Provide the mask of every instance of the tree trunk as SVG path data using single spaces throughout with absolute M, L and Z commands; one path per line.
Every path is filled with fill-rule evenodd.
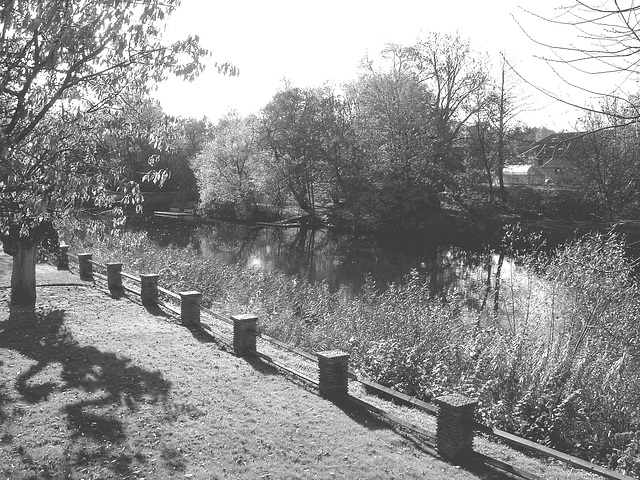
M 490 170 L 487 170 L 487 177 L 489 193 L 489 202 L 492 206 L 494 202 L 493 179 Z
M 501 284 L 501 270 L 503 265 L 505 253 L 501 251 L 500 253 L 496 271 L 495 273 L 494 294 L 494 306 L 493 304 L 494 312 L 494 316 L 497 318 L 499 311 L 499 300 Z
M 505 165 L 505 116 L 506 112 L 505 81 L 505 75 L 504 60 L 503 60 L 501 76 L 500 97 L 499 120 L 499 128 L 498 133 L 499 137 L 498 150 L 498 174 L 499 182 L 500 200 L 503 205 L 506 199 L 506 193 L 503 176 L 503 172 Z M 499 266 L 500 269 L 501 264 Z
M 37 243 L 29 241 L 18 241 L 16 251 L 13 257 L 13 265 L 11 283 L 11 303 L 14 305 L 34 305 L 36 298 L 36 271 L 37 249 Z
M 498 174 L 499 180 L 499 184 L 500 198 L 503 205 L 506 201 L 506 190 L 504 182 L 503 171 L 501 167 Z

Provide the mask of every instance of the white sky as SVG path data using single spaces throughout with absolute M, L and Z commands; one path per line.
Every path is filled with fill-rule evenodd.
M 503 50 L 527 79 L 551 90 L 564 98 L 569 98 L 566 89 L 532 54 L 543 52 L 523 32 L 513 16 L 531 33 L 546 41 L 561 45 L 565 40 L 552 34 L 547 24 L 520 9 L 519 5 L 529 4 L 529 9 L 544 15 L 557 14 L 556 6 L 570 0 L 538 0 L 534 2 L 523 0 L 460 0 L 449 2 L 441 0 L 269 0 L 182 0 L 182 6 L 169 18 L 168 39 L 184 38 L 188 34 L 199 35 L 203 45 L 213 51 L 215 61 L 232 61 L 241 70 L 239 77 L 223 77 L 211 67 L 193 83 L 172 79 L 161 85 L 157 93 L 164 110 L 169 114 L 201 118 L 205 116 L 215 121 L 233 107 L 242 114 L 255 113 L 268 103 L 285 77 L 298 86 L 320 86 L 326 81 L 339 83 L 355 78 L 359 62 L 367 53 L 374 59 L 386 42 L 410 45 L 423 31 L 458 32 L 469 40 L 475 50 L 489 53 L 497 65 L 498 55 Z M 523 113 L 522 120 L 533 126 L 543 125 L 556 130 L 571 129 L 577 115 L 570 107 L 532 93 L 529 101 L 532 111 Z M 570 97 L 581 104 L 586 100 Z

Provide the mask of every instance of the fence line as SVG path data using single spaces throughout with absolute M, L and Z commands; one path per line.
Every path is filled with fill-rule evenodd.
M 116 292 L 127 292 L 140 296 L 143 303 L 159 305 L 181 317 L 183 325 L 199 327 L 201 331 L 227 344 L 237 356 L 256 356 L 275 367 L 319 388 L 322 397 L 334 400 L 346 400 L 363 408 L 422 437 L 435 440 L 438 452 L 442 457 L 455 463 L 463 463 L 472 459 L 527 479 L 536 479 L 540 477 L 473 450 L 473 437 L 475 431 L 487 434 L 516 446 L 560 460 L 570 465 L 612 480 L 630 480 L 632 477 L 610 470 L 574 456 L 569 455 L 498 429 L 478 423 L 474 419 L 477 402 L 457 394 L 438 397 L 434 405 L 404 394 L 350 372 L 348 368 L 349 355 L 339 351 L 309 353 L 258 331 L 257 317 L 250 315 L 227 316 L 200 306 L 200 292 L 184 292 L 176 293 L 157 285 L 158 275 L 150 274 L 137 277 L 121 271 L 121 264 L 103 264 L 93 261 L 90 253 L 70 254 L 67 246 L 63 244 L 57 265 L 61 269 L 69 268 L 69 258 L 78 261 L 80 277 L 95 277 L 107 281 L 110 290 Z M 433 432 L 408 422 L 348 393 L 349 379 L 437 417 L 437 431 Z M 257 338 L 297 355 L 318 365 L 319 373 L 318 381 L 262 352 L 258 352 L 256 346 Z M 200 323 L 200 310 L 213 318 L 233 327 L 233 333 L 231 337 L 221 332 L 215 334 Z M 123 277 L 142 284 L 139 291 L 121 283 Z M 180 302 L 180 309 L 160 299 L 158 292 Z M 94 271 L 93 265 L 107 271 L 106 276 Z
M 315 362 L 319 361 L 317 355 L 314 355 L 299 349 L 286 343 L 269 336 L 263 333 L 257 333 L 257 336 L 273 344 L 290 352 L 298 355 L 311 361 Z
M 553 449 L 498 429 L 481 424 L 475 423 L 475 429 L 483 433 L 492 435 L 513 445 L 532 451 L 546 455 L 586 471 L 597 474 L 606 478 L 617 480 L 622 480 L 632 478 L 625 475 L 605 468 L 579 458 Z
M 99 267 L 105 270 L 107 269 L 107 266 L 100 263 L 96 262 L 91 259 L 89 259 L 88 262 L 95 266 Z
M 439 411 L 438 407 L 434 405 L 401 393 L 377 383 L 361 377 L 357 377 L 352 374 L 349 375 L 355 380 L 369 388 L 377 390 L 387 395 L 389 395 L 405 403 L 407 403 L 417 407 L 433 415 L 438 415 Z
M 379 408 L 357 397 L 346 395 L 344 398 L 388 420 L 429 439 L 436 439 L 438 434 L 406 421 Z
M 228 317 L 213 311 L 204 307 L 201 307 L 201 310 L 213 317 L 229 325 L 233 325 L 233 321 Z
M 122 272 L 121 274 L 122 276 L 138 283 L 141 283 L 141 278 L 127 273 L 126 272 Z
M 319 382 L 309 377 L 303 373 L 295 369 L 275 360 L 271 357 L 264 353 L 256 351 L 256 356 L 264 360 L 268 363 L 295 376 L 308 383 L 317 387 L 319 386 Z
M 178 300 L 182 300 L 181 299 L 180 295 L 173 292 L 160 286 L 157 287 L 159 292 L 166 294 L 166 295 Z

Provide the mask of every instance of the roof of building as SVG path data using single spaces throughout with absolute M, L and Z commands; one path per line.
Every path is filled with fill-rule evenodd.
M 572 146 L 582 138 L 582 134 L 578 132 L 564 132 L 552 134 L 532 144 L 521 156 L 525 158 L 546 159 L 561 157 L 566 157 Z

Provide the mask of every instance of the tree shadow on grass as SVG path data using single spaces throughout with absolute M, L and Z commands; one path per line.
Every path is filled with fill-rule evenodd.
M 121 444 L 126 438 L 126 433 L 122 420 L 110 413 L 123 407 L 131 411 L 136 411 L 140 404 L 168 404 L 171 385 L 159 372 L 148 371 L 133 364 L 130 359 L 110 352 L 103 352 L 92 346 L 84 346 L 79 344 L 66 326 L 64 310 L 37 311 L 33 308 L 11 307 L 9 318 L 0 322 L 0 349 L 12 350 L 29 359 L 32 363 L 30 367 L 15 377 L 14 388 L 22 400 L 30 404 L 37 404 L 51 400 L 52 392 L 58 394 L 69 391 L 82 392 L 77 400 L 60 404 L 58 408 L 66 414 L 67 427 L 71 432 L 70 441 L 82 439 L 76 446 L 82 449 L 88 442 L 96 446 L 108 444 Z M 133 458 L 124 458 L 120 447 L 116 461 L 112 461 L 116 451 L 100 450 L 105 458 L 99 458 L 101 464 L 111 464 L 110 468 L 118 475 L 129 475 Z M 5 391 L 9 385 L 4 384 L 0 389 L 0 423 L 9 417 L 7 405 L 10 401 Z M 72 463 L 59 468 L 71 468 L 79 464 L 79 459 L 69 455 L 67 462 Z M 36 378 L 40 373 L 49 380 L 43 383 Z

